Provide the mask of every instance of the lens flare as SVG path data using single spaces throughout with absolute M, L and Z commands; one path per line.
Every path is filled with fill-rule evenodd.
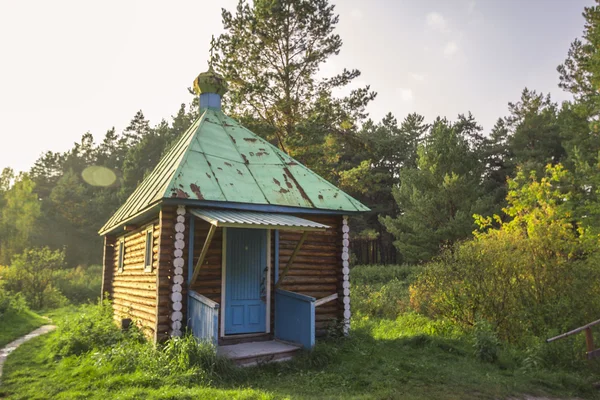
M 117 178 L 116 174 L 110 169 L 102 166 L 89 166 L 84 169 L 82 173 L 82 177 L 85 182 L 93 186 L 107 187 L 112 185 L 116 182 Z

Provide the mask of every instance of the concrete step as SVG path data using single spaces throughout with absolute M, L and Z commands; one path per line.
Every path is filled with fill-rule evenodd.
M 217 353 L 232 360 L 239 366 L 249 366 L 272 362 L 278 362 L 290 360 L 302 347 L 273 340 L 265 341 L 241 343 L 232 345 L 218 346 Z

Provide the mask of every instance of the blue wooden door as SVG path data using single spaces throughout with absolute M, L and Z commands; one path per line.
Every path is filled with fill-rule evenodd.
M 227 228 L 226 239 L 226 281 L 225 334 L 237 334 L 265 332 L 266 304 L 265 280 L 266 274 L 266 255 L 267 231 L 262 229 Z

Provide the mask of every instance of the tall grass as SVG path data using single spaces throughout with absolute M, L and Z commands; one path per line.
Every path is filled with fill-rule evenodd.
M 147 341 L 142 331 L 133 325 L 127 330 L 122 330 L 113 322 L 113 313 L 110 303 L 106 301 L 97 305 L 83 305 L 79 312 L 73 315 L 68 315 L 59 321 L 57 332 L 50 343 L 50 351 L 53 356 L 63 358 L 82 356 L 91 357 L 97 366 L 120 373 L 138 373 L 151 380 L 181 384 L 205 384 L 221 379 L 224 375 L 233 375 L 234 369 L 230 361 L 217 356 L 215 346 L 209 343 L 197 341 L 193 336 L 187 335 L 181 338 L 173 338 L 164 343 L 156 344 Z

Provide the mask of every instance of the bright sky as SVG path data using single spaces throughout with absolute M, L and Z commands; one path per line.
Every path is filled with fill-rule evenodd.
M 99 142 L 108 128 L 123 129 L 140 108 L 153 124 L 175 113 L 181 103 L 191 100 L 187 90 L 198 73 L 206 70 L 210 37 L 222 31 L 220 7 L 233 10 L 237 2 L 233 0 L 196 0 L 157 1 L 0 0 L 0 168 L 7 166 L 26 171 L 45 150 L 66 151 L 89 130 Z M 330 75 L 344 68 L 359 68 L 362 72 L 359 84 L 368 83 L 379 95 L 369 109 L 373 118 L 379 119 L 390 110 L 400 121 L 409 112 L 421 112 L 429 121 L 439 115 L 454 119 L 457 114 L 471 111 L 487 133 L 498 117 L 506 115 L 508 101 L 517 101 L 524 87 L 550 93 L 559 101 L 570 98 L 559 89 L 556 67 L 566 56 L 570 42 L 582 34 L 584 21 L 581 15 L 584 6 L 593 4 L 593 0 L 369 0 L 333 0 L 341 19 L 337 30 L 344 42 L 341 53 L 325 66 L 323 74 Z

